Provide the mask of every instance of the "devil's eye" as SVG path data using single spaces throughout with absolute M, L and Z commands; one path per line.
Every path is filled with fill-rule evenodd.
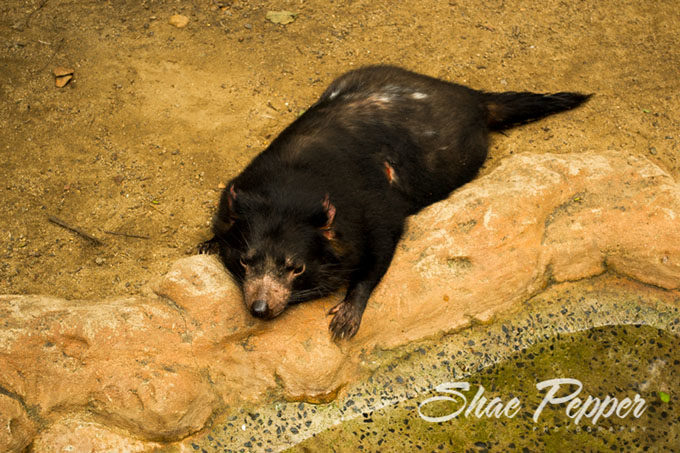
M 305 266 L 303 262 L 303 264 L 292 264 L 292 263 L 287 266 L 286 267 L 288 271 L 293 273 L 294 277 L 295 276 L 302 274 L 305 270 Z
M 243 257 L 240 257 L 240 264 L 245 268 L 249 266 L 251 261 Z

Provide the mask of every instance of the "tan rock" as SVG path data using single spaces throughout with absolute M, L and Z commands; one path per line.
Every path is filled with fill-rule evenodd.
M 69 431 L 94 430 L 102 445 L 123 445 L 128 434 L 131 442 L 167 442 L 181 439 L 198 431 L 226 405 L 259 400 L 273 390 L 291 399 L 327 400 L 362 371 L 359 356 L 376 348 L 389 348 L 469 324 L 470 320 L 490 321 L 501 310 L 512 309 L 553 281 L 578 280 L 612 269 L 635 280 L 676 291 L 680 284 L 680 186 L 667 174 L 643 158 L 612 152 L 563 155 L 518 155 L 505 160 L 498 168 L 412 218 L 391 267 L 369 302 L 360 330 L 354 339 L 336 345 L 329 339 L 327 313 L 341 294 L 290 308 L 273 322 L 253 319 L 243 309 L 239 291 L 214 256 L 195 256 L 178 261 L 154 287 L 159 298 L 124 298 L 102 301 L 72 301 L 36 296 L 0 296 L 0 389 L 0 422 L 12 429 L 0 434 L 1 449 L 20 450 L 36 437 L 41 446 L 71 444 Z M 93 426 L 83 414 L 97 418 Z
M 65 407 L 93 413 L 137 436 L 151 440 L 173 440 L 199 430 L 210 417 L 217 404 L 208 379 L 195 364 L 182 315 L 176 308 L 156 299 L 120 299 L 100 302 L 72 301 L 33 296 L 1 296 L 0 301 L 0 316 L 4 321 L 0 335 L 0 356 L 2 360 L 0 386 L 17 394 L 26 406 L 35 409 L 29 416 L 34 423 L 52 419 Z
M 85 418 L 67 418 L 58 420 L 47 429 L 41 432 L 32 443 L 33 451 L 40 452 L 54 451 L 63 452 L 92 452 L 125 453 L 147 452 L 156 450 L 164 446 L 158 443 L 141 441 L 130 438 L 129 435 L 117 433 L 115 428 L 107 427 Z
M 55 87 L 62 88 L 68 84 L 73 77 L 74 71 L 72 68 L 68 68 L 60 66 L 53 68 L 53 73 L 55 77 Z
M 169 21 L 169 24 L 174 26 L 178 28 L 183 28 L 187 26 L 189 22 L 189 18 L 186 16 L 178 14 L 175 14 L 170 17 L 168 23 Z
M 23 447 L 29 444 L 37 432 L 38 427 L 38 423 L 29 417 L 25 407 L 22 405 L 18 395 L 8 396 L 0 393 L 0 446 L 3 451 L 21 451 Z
M 680 190 L 674 179 L 646 159 L 622 153 L 611 152 L 562 155 L 518 155 L 506 160 L 490 174 L 464 187 L 446 201 L 431 206 L 412 219 L 404 241 L 396 254 L 394 262 L 373 297 L 355 342 L 390 348 L 438 331 L 464 325 L 470 317 L 488 318 L 489 312 L 510 307 L 541 290 L 551 278 L 557 281 L 575 280 L 597 275 L 609 268 L 639 281 L 669 289 L 677 289 L 680 284 L 680 229 L 677 224 L 680 211 Z
M 60 66 L 53 68 L 53 73 L 55 77 L 62 77 L 74 74 L 74 70 L 71 68 L 64 67 Z

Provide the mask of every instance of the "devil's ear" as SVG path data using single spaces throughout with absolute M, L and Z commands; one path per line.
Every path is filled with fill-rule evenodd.
M 233 183 L 229 185 L 228 190 L 229 191 L 225 190 L 226 197 L 226 201 L 230 212 L 231 213 L 235 215 L 235 205 L 237 197 L 236 188 L 235 190 L 235 185 Z
M 216 235 L 227 232 L 238 217 L 237 212 L 236 201 L 238 196 L 235 187 L 232 182 L 222 193 L 217 213 L 213 221 L 213 229 Z
M 326 221 L 324 225 L 320 227 L 323 235 L 329 240 L 335 238 L 335 233 L 333 228 L 333 224 L 336 212 L 335 206 L 330 202 L 329 196 L 327 193 L 322 201 L 322 205 L 326 216 Z
M 227 193 L 227 201 L 230 212 L 233 218 L 237 218 L 238 217 L 237 213 L 238 209 L 237 208 L 238 201 L 239 196 L 237 194 L 236 188 L 234 183 L 229 185 Z

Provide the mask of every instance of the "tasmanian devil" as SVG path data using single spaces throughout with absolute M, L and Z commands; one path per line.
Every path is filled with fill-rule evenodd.
M 334 315 L 330 327 L 333 339 L 350 338 L 357 332 L 368 298 L 387 270 L 403 230 L 406 217 L 439 200 L 474 177 L 487 155 L 489 131 L 502 130 L 578 106 L 590 96 L 577 93 L 540 94 L 524 92 L 491 93 L 479 91 L 391 66 L 371 66 L 349 72 L 335 80 L 312 106 L 289 126 L 223 190 L 213 225 L 214 237 L 201 245 L 201 251 L 216 251 L 226 267 L 241 285 L 247 309 L 256 317 L 268 319 L 281 314 L 288 305 L 328 294 L 346 285 L 346 296 L 328 313 Z

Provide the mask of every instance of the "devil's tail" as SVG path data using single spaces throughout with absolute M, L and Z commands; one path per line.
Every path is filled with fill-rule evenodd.
M 483 93 L 482 97 L 487 110 L 487 124 L 490 130 L 501 130 L 540 119 L 549 115 L 572 109 L 580 105 L 590 98 L 590 94 L 586 94 L 567 92 L 562 92 L 550 94 L 540 94 L 528 92 L 504 92 L 502 93 Z

